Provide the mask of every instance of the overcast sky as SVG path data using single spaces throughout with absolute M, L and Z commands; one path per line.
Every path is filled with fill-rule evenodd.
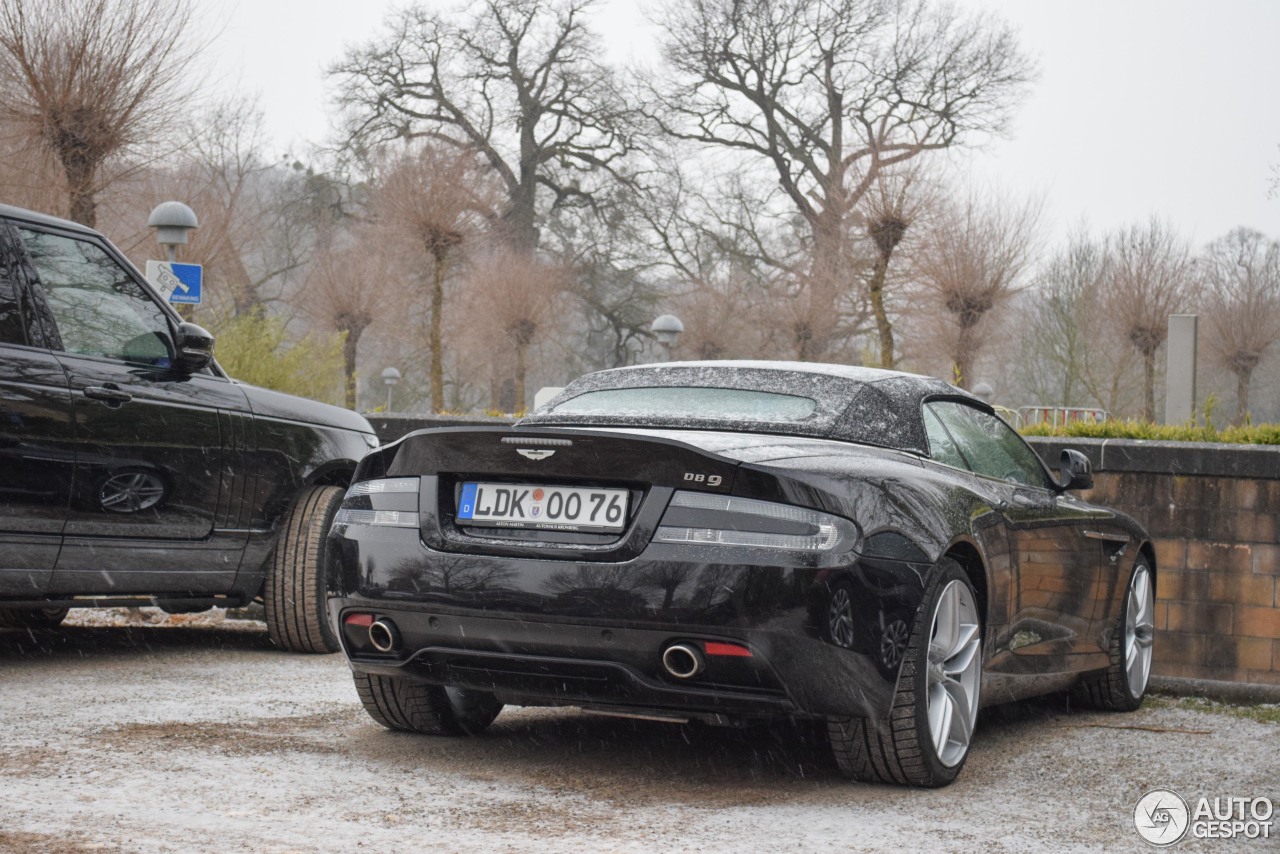
M 1280 239 L 1280 199 L 1267 198 L 1268 185 L 1280 160 L 1280 107 L 1274 89 L 1280 82 L 1280 2 L 1268 0 L 1078 0 L 1054 3 L 1028 0 L 963 0 L 962 5 L 997 13 L 1019 30 L 1023 47 L 1039 64 L 1040 78 L 1016 118 L 1009 140 L 995 140 L 979 151 L 956 155 L 957 168 L 977 181 L 1017 193 L 1041 193 L 1045 198 L 1049 238 L 1057 239 L 1082 221 L 1097 231 L 1160 215 L 1198 244 L 1218 236 L 1237 225 L 1248 225 Z M 208 56 L 219 87 L 258 95 L 277 151 L 305 152 L 307 144 L 324 140 L 330 128 L 324 67 L 341 57 L 346 46 L 378 36 L 388 10 L 405 4 L 398 0 L 202 0 L 206 25 L 222 28 Z M 632 0 L 607 0 L 595 16 L 610 48 L 621 60 L 652 58 L 652 33 Z

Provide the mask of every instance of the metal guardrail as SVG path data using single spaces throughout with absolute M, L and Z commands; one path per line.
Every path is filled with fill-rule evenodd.
M 1056 427 L 1075 422 L 1092 423 L 1102 423 L 1110 417 L 1106 409 L 1083 407 L 1025 406 L 1017 410 L 1018 427 L 1046 424 Z

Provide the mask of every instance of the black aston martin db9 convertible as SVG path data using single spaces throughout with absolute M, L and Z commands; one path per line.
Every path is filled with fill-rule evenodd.
M 360 697 L 371 716 L 389 728 L 432 734 L 475 734 L 490 724 L 504 705 L 570 705 L 596 711 L 733 725 L 786 717 L 821 721 L 840 769 L 850 778 L 930 786 L 947 785 L 963 768 L 980 706 L 1069 688 L 1096 707 L 1131 711 L 1143 701 L 1152 659 L 1155 558 L 1146 534 L 1132 519 L 1068 494 L 1093 485 L 1086 457 L 1066 450 L 1057 476 L 986 403 L 940 380 L 881 370 L 801 363 L 703 362 L 615 369 L 584 376 L 516 427 L 418 431 L 363 458 L 327 541 L 329 617 L 351 662 Z

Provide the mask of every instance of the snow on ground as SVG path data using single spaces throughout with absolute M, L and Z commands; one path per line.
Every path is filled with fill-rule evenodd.
M 53 635 L 0 630 L 0 851 L 287 852 L 378 850 L 461 851 L 722 852 L 1142 850 L 1131 820 L 1136 800 L 1153 788 L 1170 788 L 1185 796 L 1268 796 L 1280 804 L 1280 725 L 1160 698 L 1131 716 L 1070 712 L 1061 699 L 986 711 L 967 766 L 956 784 L 935 792 L 841 781 L 816 740 L 793 728 L 741 731 L 590 716 L 574 710 L 506 709 L 486 735 L 471 739 L 432 738 L 388 732 L 362 712 L 342 656 L 294 656 L 273 649 L 259 623 L 205 615 L 167 619 L 146 610 L 139 614 L 73 612 L 74 624 Z M 1182 850 L 1266 850 L 1280 842 L 1183 842 Z

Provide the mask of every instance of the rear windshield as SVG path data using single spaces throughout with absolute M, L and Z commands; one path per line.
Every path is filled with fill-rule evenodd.
M 612 416 L 626 418 L 684 418 L 787 423 L 803 421 L 816 411 L 816 400 L 807 397 L 760 391 L 725 388 L 671 387 L 635 387 L 587 392 L 560 403 L 550 411 L 555 414 Z

